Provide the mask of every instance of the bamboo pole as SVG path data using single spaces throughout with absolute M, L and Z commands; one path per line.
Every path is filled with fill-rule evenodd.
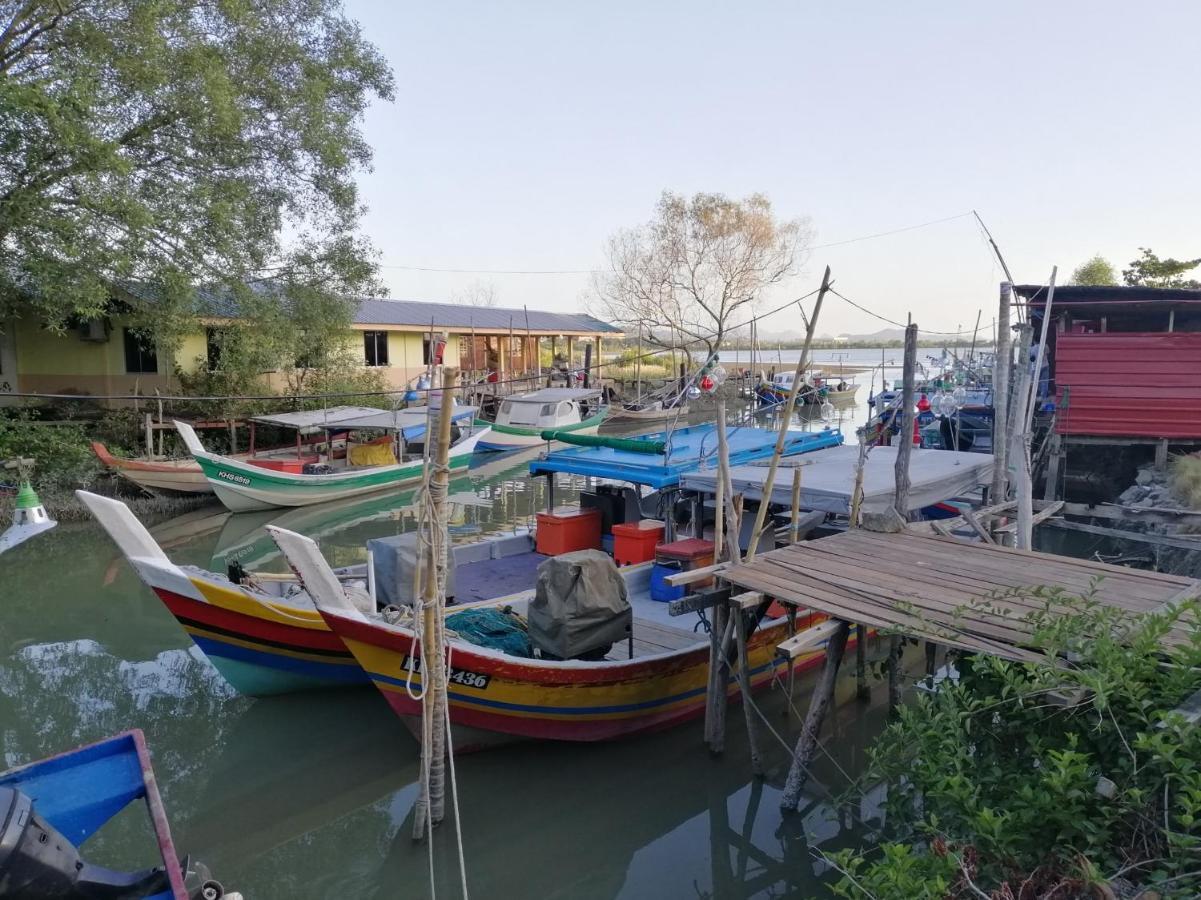
M 780 802 L 781 809 L 787 811 L 795 810 L 808 775 L 808 768 L 816 752 L 820 729 L 833 698 L 837 674 L 844 654 L 850 627 L 847 622 L 840 622 L 828 642 L 823 669 L 818 683 L 815 687 L 803 727 L 794 752 L 794 757 L 786 779 Z
M 712 747 L 714 735 L 717 682 L 722 629 L 724 628 L 724 618 L 721 614 L 725 609 L 724 605 L 719 605 L 713 609 L 709 630 L 710 640 L 710 650 L 705 712 L 704 741 Z M 721 559 L 723 551 L 724 509 L 725 481 L 719 470 L 716 482 L 714 535 L 714 558 L 715 562 Z M 695 533 L 698 538 L 703 537 L 703 521 L 696 526 Z
M 791 510 L 790 543 L 797 543 L 799 539 L 799 521 L 801 490 L 802 470 L 799 465 L 793 468 L 793 478 L 791 500 Z
M 908 498 L 910 484 L 909 467 L 913 446 L 912 434 L 915 420 L 914 403 L 918 329 L 916 324 L 909 323 L 905 333 L 903 381 L 901 405 L 902 418 L 895 468 L 895 483 L 894 508 L 901 520 L 907 520 Z M 889 708 L 892 713 L 900 706 L 902 695 L 901 657 L 903 650 L 902 638 L 898 635 L 891 635 L 888 662 L 889 688 Z
M 792 418 L 807 362 L 812 341 L 814 337 L 824 298 L 830 287 L 830 267 L 826 266 L 819 291 L 809 323 L 803 348 L 796 365 L 792 387 L 782 417 L 782 421 L 771 461 L 769 465 L 761 495 L 763 499 L 759 504 L 754 525 L 751 531 L 751 539 L 746 559 L 752 561 L 756 553 L 759 539 L 764 529 L 778 465 L 788 434 L 788 426 Z
M 856 627 L 857 642 L 856 647 L 856 698 L 861 701 L 871 701 L 871 690 L 867 679 L 866 662 L 867 627 L 860 622 Z
M 1008 407 L 1011 357 L 1010 330 L 1010 305 L 1012 293 L 1012 284 L 1004 281 L 1001 285 L 997 327 L 996 356 L 994 364 L 992 394 L 994 410 L 992 449 L 994 457 L 993 477 L 990 493 L 990 502 L 994 504 L 1005 502 L 1008 494 L 1007 479 Z
M 440 824 L 445 814 L 445 766 L 447 746 L 447 688 L 443 623 L 445 608 L 445 579 L 447 564 L 448 541 L 446 516 L 449 479 L 449 456 L 454 404 L 444 401 L 439 412 L 437 439 L 427 476 L 428 480 L 427 498 L 431 508 L 426 518 L 423 554 L 422 626 L 423 752 L 429 761 L 422 766 L 423 777 L 414 825 L 414 839 L 422 839 L 427 817 L 432 825 Z M 443 369 L 443 397 L 449 398 L 459 374 L 454 366 Z
M 1029 355 L 1033 329 L 1028 325 L 1022 325 L 1019 332 L 1017 369 L 1014 388 L 1014 402 L 1010 417 L 1011 427 L 1010 431 L 1009 466 L 1012 473 L 1014 494 L 1017 501 L 1017 528 L 1014 534 L 1015 545 L 1020 549 L 1031 549 L 1033 516 L 1030 467 L 1030 447 L 1029 434 L 1025 428 L 1029 398 L 1030 368 Z
M 718 604 L 714 609 L 713 632 L 717 635 L 713 658 L 715 666 L 711 671 L 707 696 L 708 719 L 712 725 L 709 744 L 711 753 L 718 755 L 724 751 L 725 730 L 730 674 L 728 649 L 734 626 L 733 615 L 739 615 L 738 611 L 730 609 L 726 604 Z M 728 459 L 728 447 L 726 431 L 726 413 L 724 400 L 718 399 L 716 405 L 719 467 L 718 480 L 723 485 L 724 529 L 732 531 L 732 539 L 722 538 L 721 546 L 726 558 L 738 563 L 740 556 L 739 538 L 740 518 L 733 498 Z M 719 561 L 716 555 L 717 545 L 715 530 L 715 562 Z
M 1028 444 L 1032 421 L 1037 401 L 1037 395 L 1042 365 L 1045 357 L 1046 344 L 1056 284 L 1057 266 L 1053 266 L 1049 282 L 1048 290 L 1035 365 L 1032 376 L 1026 410 L 1026 416 L 1023 422 L 1023 429 L 1027 436 Z

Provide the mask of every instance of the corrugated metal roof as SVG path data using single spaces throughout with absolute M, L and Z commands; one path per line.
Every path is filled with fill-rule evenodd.
M 1119 305 L 1123 303 L 1142 306 L 1151 303 L 1181 304 L 1192 303 L 1201 304 L 1201 290 L 1185 289 L 1170 289 L 1140 286 L 1111 286 L 1065 285 L 1056 287 L 1053 301 L 1054 307 L 1063 304 L 1092 304 Z M 1046 304 L 1047 285 L 1014 285 L 1014 292 L 1020 299 L 1028 301 L 1038 308 Z
M 435 329 L 476 330 L 508 332 L 511 328 L 517 336 L 527 329 L 527 311 L 521 308 L 477 307 L 447 303 L 365 298 L 360 300 L 353 322 L 358 325 L 429 327 L 432 318 Z M 622 334 L 621 329 L 589 315 L 558 313 L 530 309 L 528 313 L 528 328 L 535 332 L 561 334 Z M 201 287 L 196 289 L 194 308 L 198 316 L 237 319 L 241 313 L 236 299 L 229 290 Z M 148 303 L 158 303 L 162 295 L 157 287 L 147 282 L 122 282 L 119 287 L 135 298 Z M 270 282 L 255 282 L 247 286 L 257 294 L 267 295 L 275 289 Z
M 512 330 L 519 335 L 527 329 L 526 313 L 525 309 L 493 307 L 476 307 L 456 304 L 368 298 L 361 301 L 354 320 L 356 324 L 399 325 L 428 327 L 432 320 L 435 328 L 449 328 L 468 330 L 473 326 L 478 330 Z M 528 329 L 538 332 L 571 333 L 621 333 L 621 329 L 586 314 L 568 314 L 529 310 L 528 314 Z
M 1201 332 L 1137 333 L 1111 332 L 1094 334 L 1059 333 L 1054 357 L 1057 404 L 1056 429 L 1062 434 L 1188 439 L 1201 437 L 1201 365 Z M 1064 409 L 1065 390 L 1068 404 Z

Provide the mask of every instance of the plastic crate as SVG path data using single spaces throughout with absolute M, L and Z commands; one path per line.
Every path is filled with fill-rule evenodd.
M 615 524 L 612 529 L 614 540 L 613 554 L 615 562 L 620 566 L 650 561 L 656 558 L 656 548 L 661 541 L 664 531 L 664 524 L 656 520 L 645 519 L 634 523 Z

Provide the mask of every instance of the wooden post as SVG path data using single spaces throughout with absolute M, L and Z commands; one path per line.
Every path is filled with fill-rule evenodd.
M 937 644 L 928 640 L 925 643 L 926 667 L 927 687 L 933 690 L 937 661 Z
M 443 624 L 446 597 L 439 584 L 444 584 L 448 547 L 446 528 L 449 454 L 453 416 L 453 404 L 446 402 L 440 407 L 437 438 L 427 473 L 432 515 L 426 519 L 423 559 L 421 676 L 423 696 L 423 754 L 428 754 L 428 761 L 423 761 L 421 787 L 414 824 L 414 840 L 423 837 L 427 816 L 433 825 L 440 823 L 445 814 L 445 779 L 447 708 L 447 689 Z M 451 397 L 458 375 L 456 368 L 446 367 L 443 372 L 443 397 Z
M 802 470 L 800 465 L 793 468 L 793 476 L 791 505 L 790 543 L 796 544 L 799 540 L 799 522 Z
M 1062 436 L 1056 432 L 1050 436 L 1048 463 L 1044 483 L 1043 499 L 1049 501 L 1058 500 L 1058 482 L 1064 454 Z
M 856 698 L 861 701 L 871 701 L 871 690 L 867 679 L 866 664 L 867 627 L 861 623 L 856 626 L 857 643 L 856 648 Z
M 1014 534 L 1015 544 L 1020 549 L 1031 549 L 1033 508 L 1030 469 L 1030 447 L 1029 434 L 1026 428 L 1031 373 L 1029 358 L 1033 329 L 1030 325 L 1021 325 L 1019 331 L 1017 367 L 1010 413 L 1010 445 L 1008 455 L 1015 497 L 1017 501 L 1017 528 Z
M 996 359 L 994 364 L 992 393 L 994 413 L 992 449 L 994 458 L 994 467 L 989 501 L 994 504 L 1005 502 L 1008 495 L 1007 468 L 1008 418 L 1008 404 L 1010 377 L 1010 363 L 1012 354 L 1010 340 L 1010 303 L 1012 295 L 1012 283 L 1003 281 L 1000 288 L 1000 300 L 997 323 Z
M 913 445 L 913 433 L 915 421 L 915 388 L 918 332 L 917 325 L 911 323 L 906 328 L 904 342 L 904 356 L 903 385 L 901 405 L 901 422 L 895 466 L 895 491 L 894 506 L 898 514 L 903 520 L 907 519 L 908 507 L 908 496 L 910 485 L 909 466 Z
M 153 415 L 147 411 L 144 422 L 145 434 L 146 455 L 148 459 L 154 460 Z
M 717 681 L 721 648 L 721 637 L 724 626 L 724 616 L 720 614 L 726 610 L 724 603 L 712 608 L 709 632 L 710 636 L 710 650 L 705 712 L 704 741 L 712 748 L 715 739 L 716 701 L 718 688 Z M 714 535 L 714 562 L 718 561 L 722 558 L 723 548 L 725 481 L 720 470 L 716 482 Z M 697 533 L 698 538 L 703 536 L 703 527 L 698 524 Z
M 1169 443 L 1168 439 L 1164 438 L 1157 443 L 1155 448 L 1154 463 L 1154 467 L 1159 470 L 1163 471 L 1167 469 L 1169 453 Z
M 589 388 L 591 384 L 592 374 L 592 353 L 593 347 L 592 343 L 585 343 L 584 352 L 584 373 L 583 388 Z
M 818 737 L 822 723 L 832 701 L 839 667 L 844 654 L 850 627 L 849 623 L 841 622 L 828 641 L 824 665 L 818 683 L 814 689 L 805 721 L 785 783 L 780 803 L 781 809 L 787 811 L 795 811 L 808 774 L 808 768 L 817 749 Z
M 747 731 L 752 774 L 758 776 L 764 774 L 759 740 L 757 714 L 752 708 L 750 666 L 747 648 L 746 617 L 742 609 L 731 603 L 729 610 L 730 615 L 734 617 L 734 628 L 737 647 L 738 665 L 738 679 Z
M 809 322 L 804 344 L 795 368 L 793 384 L 782 415 L 782 421 L 771 461 L 768 468 L 754 525 L 751 530 L 750 545 L 746 559 L 751 562 L 756 554 L 759 539 L 764 529 L 778 465 L 788 434 L 788 426 L 791 421 L 807 364 L 810 348 L 817 326 L 824 297 L 829 289 L 831 269 L 827 265 Z
M 894 714 L 901 704 L 903 694 L 902 675 L 903 639 L 898 635 L 890 635 L 890 639 L 888 662 L 888 673 L 889 677 L 888 686 L 889 708 L 890 715 Z
M 707 716 L 712 725 L 710 740 L 710 752 L 716 755 L 723 753 L 730 674 L 728 647 L 735 621 L 730 616 L 742 614 L 723 603 L 715 607 L 713 629 L 717 635 L 717 645 L 714 655 L 716 667 L 711 673 L 707 702 L 711 710 Z M 741 556 L 739 544 L 740 516 L 732 494 L 726 426 L 725 400 L 718 399 L 716 404 L 719 470 L 718 479 L 723 483 L 724 517 L 724 530 L 729 533 L 722 538 L 722 548 L 727 559 L 737 563 Z M 715 540 L 715 563 L 717 545 Z M 748 718 L 748 733 L 751 727 Z

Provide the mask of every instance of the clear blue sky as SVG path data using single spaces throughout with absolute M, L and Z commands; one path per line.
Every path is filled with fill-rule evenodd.
M 420 273 L 387 266 L 506 270 L 589 269 L 601 266 L 603 240 L 616 229 L 646 221 L 661 191 L 768 194 L 780 216 L 809 216 L 820 245 L 979 210 L 1019 281 L 1044 281 L 1055 263 L 1063 280 L 1080 261 L 1099 251 L 1120 268 L 1147 245 L 1164 255 L 1201 257 L 1201 2 L 894 2 L 856 3 L 562 2 L 390 3 L 349 0 L 348 10 L 387 57 L 397 75 L 397 101 L 372 107 L 364 127 L 376 153 L 375 170 L 361 177 L 368 233 L 382 254 L 382 275 L 396 299 L 444 299 L 474 281 L 492 282 L 501 305 L 580 310 L 586 275 L 486 275 Z M 896 235 L 813 251 L 802 273 L 767 302 L 809 291 L 828 262 L 842 291 L 892 319 L 913 318 L 929 330 L 971 326 L 980 307 L 991 322 L 1001 273 L 969 216 Z M 884 324 L 831 298 L 820 332 L 872 332 Z M 796 315 L 772 320 L 767 329 L 799 329 Z

